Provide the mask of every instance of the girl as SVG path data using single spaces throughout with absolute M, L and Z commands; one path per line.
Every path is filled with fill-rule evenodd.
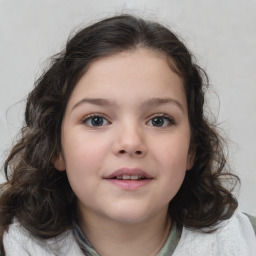
M 176 255 L 256 255 L 256 243 L 252 225 L 246 216 L 236 211 L 238 203 L 225 182 L 237 183 L 238 178 L 227 171 L 225 157 L 220 137 L 203 113 L 206 76 L 203 70 L 194 63 L 191 55 L 182 42 L 170 31 L 161 25 L 130 16 L 122 15 L 101 21 L 82 30 L 69 40 L 65 49 L 53 58 L 51 66 L 41 77 L 28 97 L 25 114 L 25 124 L 21 132 L 21 138 L 13 148 L 4 165 L 7 182 L 2 185 L 0 226 L 3 255 L 97 255 L 105 256 L 125 255 Z

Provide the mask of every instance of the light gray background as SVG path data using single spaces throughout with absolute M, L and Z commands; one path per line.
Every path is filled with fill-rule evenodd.
M 242 182 L 241 191 L 237 191 L 241 210 L 256 215 L 256 169 L 255 165 L 256 153 L 256 25 L 256 0 L 143 0 L 132 0 L 128 1 L 118 0 L 40 0 L 0 0 L 0 135 L 0 157 L 2 166 L 4 157 L 23 121 L 23 112 L 24 100 L 28 92 L 32 89 L 34 81 L 44 67 L 46 58 L 59 51 L 64 44 L 71 31 L 75 31 L 85 25 L 98 19 L 123 12 L 140 15 L 146 18 L 151 18 L 168 25 L 176 32 L 181 35 L 195 55 L 200 65 L 207 70 L 213 89 L 209 95 L 210 107 L 216 115 L 221 126 L 230 140 L 230 160 L 233 170 L 240 175 Z M 217 92 L 218 96 L 213 92 Z

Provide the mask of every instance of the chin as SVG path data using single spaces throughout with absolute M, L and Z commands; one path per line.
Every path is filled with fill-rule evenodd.
M 137 224 L 145 222 L 149 220 L 155 216 L 159 214 L 158 213 L 149 211 L 148 209 L 139 209 L 139 207 L 124 207 L 126 208 L 118 209 L 117 211 L 117 209 L 110 213 L 109 212 L 109 216 L 113 221 L 125 224 Z
M 134 213 L 130 215 L 126 213 L 126 214 L 121 215 L 117 216 L 112 216 L 112 220 L 116 222 L 116 223 L 125 224 L 137 224 L 142 223 L 147 220 L 147 217 L 144 215 L 142 215 L 142 216 L 138 214 L 136 216 Z

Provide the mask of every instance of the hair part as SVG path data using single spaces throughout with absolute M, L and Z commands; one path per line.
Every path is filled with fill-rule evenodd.
M 188 113 L 191 131 L 191 143 L 190 150 L 194 156 L 194 165 L 186 174 L 185 179 L 180 189 L 169 205 L 169 213 L 172 219 L 180 226 L 196 229 L 214 228 L 219 221 L 230 218 L 237 207 L 237 201 L 230 191 L 222 183 L 222 176 L 229 180 L 238 181 L 238 177 L 228 172 L 222 141 L 215 127 L 211 125 L 204 114 L 204 95 L 208 85 L 208 78 L 204 71 L 194 63 L 192 55 L 178 37 L 168 29 L 157 23 L 146 21 L 127 14 L 106 19 L 83 29 L 68 41 L 65 49 L 53 57 L 50 67 L 35 83 L 35 87 L 28 96 L 25 114 L 25 124 L 22 129 L 20 139 L 14 146 L 4 164 L 4 169 L 7 181 L 1 186 L 2 192 L 0 198 L 0 219 L 1 237 L 11 223 L 14 217 L 28 230 L 35 236 L 42 238 L 48 238 L 53 237 L 70 228 L 76 202 L 76 198 L 70 186 L 65 172 L 60 172 L 55 169 L 53 162 L 61 152 L 61 125 L 67 103 L 74 88 L 81 77 L 94 61 L 124 51 L 133 50 L 141 47 L 164 53 L 171 61 L 173 70 L 183 79 L 187 99 Z

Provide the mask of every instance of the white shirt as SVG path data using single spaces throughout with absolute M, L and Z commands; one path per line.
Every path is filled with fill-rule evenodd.
M 253 228 L 247 216 L 241 213 L 236 213 L 228 220 L 221 222 L 217 231 L 208 234 L 197 231 L 191 231 L 186 228 L 183 228 L 180 240 L 172 256 L 252 256 L 256 256 L 256 240 Z M 6 256 L 84 256 L 77 243 L 71 230 L 64 233 L 58 237 L 45 240 L 32 237 L 27 230 L 22 227 L 18 222 L 15 222 L 9 226 L 9 231 L 4 234 L 4 239 L 3 239 Z M 165 256 L 171 256 L 168 252 L 168 238 L 166 243 L 158 255 Z M 96 252 L 91 255 L 97 256 Z

